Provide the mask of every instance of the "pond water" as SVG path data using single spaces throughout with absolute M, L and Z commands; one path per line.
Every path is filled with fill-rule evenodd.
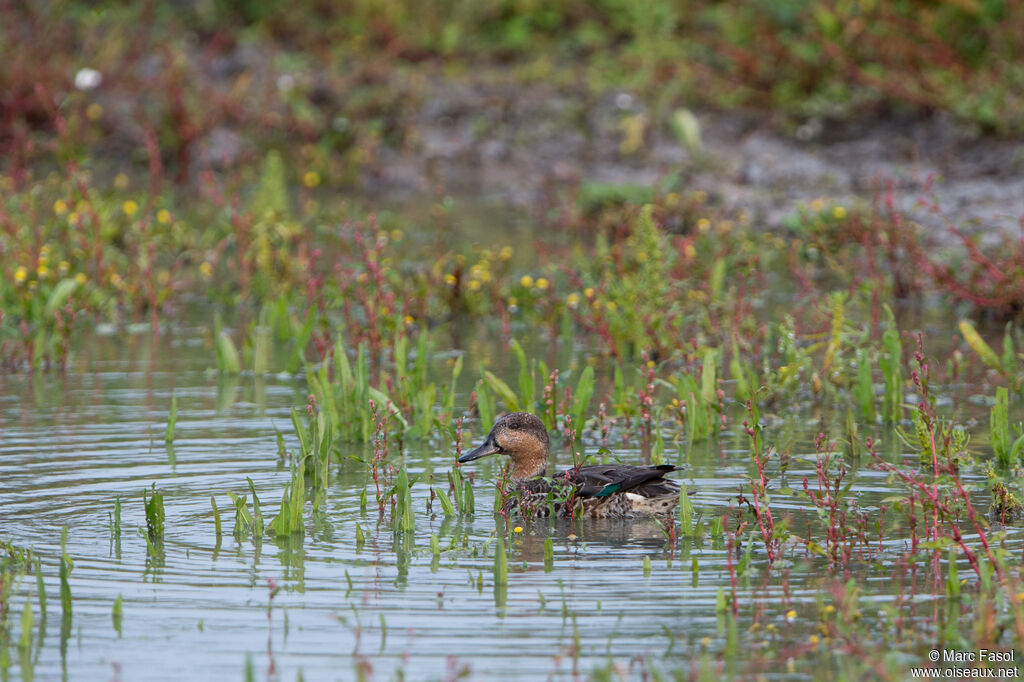
M 289 411 L 306 403 L 303 381 L 287 377 L 223 379 L 210 371 L 214 357 L 199 327 L 162 335 L 100 336 L 84 339 L 67 374 L 0 375 L 0 537 L 37 552 L 48 597 L 44 635 L 33 649 L 31 671 L 12 661 L 13 679 L 239 679 L 250 664 L 257 679 L 394 679 L 453 679 L 462 673 L 479 680 L 574 679 L 612 665 L 624 679 L 640 679 L 649 668 L 690 673 L 713 668 L 731 634 L 715 606 L 744 550 L 710 539 L 695 544 L 679 538 L 673 549 L 655 521 L 531 521 L 511 537 L 507 593 L 497 597 L 492 574 L 495 526 L 504 522 L 492 513 L 495 460 L 472 467 L 477 513 L 445 521 L 429 487 L 445 481 L 454 459 L 451 443 L 407 443 L 403 463 L 412 478 L 416 528 L 410 539 L 394 535 L 389 511 L 379 518 L 365 465 L 350 458 L 335 466 L 323 513 L 307 514 L 304 540 L 235 540 L 229 491 L 247 496 L 249 476 L 269 518 L 275 513 L 290 474 L 277 446 L 277 432 L 295 449 Z M 804 551 L 767 573 L 763 548 L 754 547 L 749 569 L 736 580 L 742 653 L 724 671 L 746 675 L 744 648 L 773 663 L 766 672 L 798 680 L 821 672 L 784 661 L 816 631 L 823 596 L 831 583 L 826 560 Z M 695 445 L 679 478 L 692 490 L 695 510 L 709 520 L 735 507 L 737 490 L 752 472 L 748 438 L 734 429 L 717 441 Z M 775 483 L 800 488 L 805 475 L 815 480 L 813 439 L 828 416 L 780 415 L 769 437 L 793 453 L 785 476 Z M 860 507 L 872 509 L 903 490 L 883 473 L 860 465 L 854 472 Z M 896 589 L 891 572 L 865 566 L 861 571 L 834 578 L 840 584 L 852 576 L 864 590 L 861 606 L 887 603 Z M 165 496 L 166 532 L 162 550 L 146 546 L 143 494 L 153 483 Z M 58 564 L 62 528 L 72 562 L 73 622 L 66 638 L 61 634 Z M 791 516 L 791 530 L 799 533 L 815 516 L 805 502 L 774 496 L 774 513 Z M 173 449 L 165 447 L 164 434 L 172 394 L 177 395 L 178 419 Z M 17 590 L 11 613 L 20 613 L 26 595 L 35 593 L 30 575 Z M 878 541 L 894 556 L 905 547 L 905 532 Z M 210 498 L 216 498 L 225 525 L 219 547 Z M 628 463 L 642 460 L 639 449 L 618 447 L 615 454 Z M 117 499 L 122 507 L 120 539 L 110 529 Z M 545 567 L 544 540 L 553 538 L 553 563 Z M 750 633 L 752 601 L 759 605 L 758 630 Z M 124 612 L 118 631 L 112 613 L 119 596 Z M 352 456 L 369 456 L 360 445 L 342 448 Z M 436 560 L 429 545 L 436 533 L 442 548 Z M 361 509 L 360 494 L 368 488 L 369 508 Z M 271 600 L 270 581 L 281 588 Z

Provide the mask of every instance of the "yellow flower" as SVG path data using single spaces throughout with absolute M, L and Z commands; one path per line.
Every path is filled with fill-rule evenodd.
M 157 214 L 157 218 L 158 222 L 165 225 L 170 223 L 172 219 L 171 213 L 166 209 L 160 209 Z
M 809 636 L 809 643 L 813 646 L 817 646 L 820 640 L 818 636 L 813 634 Z
M 520 285 L 526 288 L 529 288 L 533 286 L 534 282 L 533 278 L 529 275 L 523 275 L 520 280 Z
M 456 277 L 453 274 L 449 273 L 444 275 L 444 279 L 446 283 L 451 286 L 455 285 L 456 281 Z
M 703 637 L 700 641 L 701 644 L 703 648 L 708 648 L 711 644 L 712 641 L 710 637 Z
M 61 275 L 66 275 L 70 268 L 70 264 L 67 260 L 62 260 L 58 266 L 59 271 Z
M 36 273 L 39 278 L 47 278 L 50 272 L 46 264 L 40 263 L 37 268 Z
M 204 277 L 209 278 L 212 274 L 213 269 L 211 263 L 205 260 L 199 267 L 201 273 Z
M 785 618 L 787 622 L 791 622 L 796 619 L 797 613 L 795 610 L 791 609 L 785 614 Z
M 103 112 L 103 108 L 100 104 L 96 103 L 92 103 L 87 107 L 86 111 L 86 115 L 89 120 L 94 121 L 98 120 L 102 116 Z
M 584 296 L 588 299 L 592 299 L 594 295 L 595 291 L 592 287 L 588 287 L 584 289 Z
M 129 179 L 127 175 L 123 173 L 120 173 L 115 176 L 114 183 L 115 189 L 122 190 L 127 189 L 129 183 Z
M 135 215 L 138 211 L 138 204 L 133 200 L 128 199 L 124 202 L 122 206 L 123 211 L 127 217 L 131 217 Z
M 481 285 L 480 281 L 474 279 L 469 282 L 468 288 L 472 291 L 477 291 L 481 289 Z
M 58 216 L 62 216 L 68 212 L 68 207 L 66 202 L 59 199 L 54 202 L 53 207 L 54 213 Z
M 401 241 L 404 237 L 404 234 L 402 230 L 398 229 L 394 229 L 390 231 L 391 240 L 395 242 Z
M 121 277 L 117 273 L 113 273 L 109 279 L 110 283 L 116 288 L 121 288 L 123 281 Z
M 536 285 L 539 289 L 544 290 L 548 289 L 549 284 L 548 279 L 541 277 L 536 280 Z
M 706 218 L 700 218 L 697 222 L 697 227 L 700 232 L 703 233 L 707 232 L 710 228 L 711 224 L 710 220 Z
M 695 201 L 700 203 L 704 203 L 707 199 L 707 192 L 703 190 L 699 190 L 693 194 Z
M 833 208 L 832 213 L 833 217 L 838 220 L 842 220 L 846 217 L 847 213 L 846 208 L 840 205 L 838 205 Z
M 810 207 L 813 212 L 819 212 L 823 210 L 825 205 L 825 201 L 819 198 L 814 200 L 810 203 Z
M 684 249 L 684 253 L 687 259 L 691 259 L 695 258 L 696 254 L 696 250 L 695 246 L 691 243 L 686 243 Z
M 404 317 L 404 321 L 406 325 L 410 325 L 414 324 L 415 320 L 414 319 L 411 315 L 407 315 Z
M 517 305 L 518 303 L 518 299 L 514 296 L 510 296 L 507 301 L 508 306 L 513 307 Z
M 578 305 L 580 298 L 578 293 L 574 292 L 568 295 L 567 299 L 567 303 L 570 307 L 574 308 Z
M 680 200 L 679 193 L 671 192 L 666 196 L 665 201 L 666 206 L 670 207 L 674 207 L 678 205 Z
M 617 310 L 617 304 L 613 301 L 607 301 L 606 306 L 607 310 L 613 312 Z
M 733 222 L 725 220 L 718 224 L 718 229 L 721 233 L 726 234 L 730 232 L 733 227 Z
M 88 278 L 84 273 L 78 272 L 75 277 L 75 281 L 80 285 L 86 284 Z
M 508 261 L 512 257 L 513 253 L 513 248 L 510 246 L 505 246 L 500 249 L 499 256 L 502 260 Z
M 523 528 L 520 526 L 516 526 L 513 530 L 514 533 L 521 533 L 523 532 Z
M 303 184 L 308 188 L 314 188 L 318 186 L 321 182 L 321 177 L 317 172 L 313 171 L 307 171 L 303 176 Z
M 15 282 L 19 284 L 23 283 L 26 279 L 28 274 L 27 269 L 23 266 L 19 266 L 15 271 L 14 276 Z
M 834 613 L 836 609 L 835 609 L 834 605 L 829 604 L 825 606 L 824 610 L 826 614 L 830 614 Z

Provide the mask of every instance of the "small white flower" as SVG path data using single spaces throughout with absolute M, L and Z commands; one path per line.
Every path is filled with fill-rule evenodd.
M 98 87 L 102 81 L 102 74 L 97 70 L 90 68 L 82 68 L 76 74 L 74 80 L 75 87 L 80 90 L 85 91 L 92 90 Z
M 294 76 L 287 74 L 282 74 L 277 79 L 276 85 L 280 93 L 286 94 L 292 91 L 296 85 Z

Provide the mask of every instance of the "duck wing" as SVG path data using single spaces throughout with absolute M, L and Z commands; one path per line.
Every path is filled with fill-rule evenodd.
M 665 479 L 665 475 L 678 468 L 673 465 L 638 466 L 620 464 L 590 465 L 568 470 L 555 476 L 555 480 L 562 479 L 577 486 L 577 495 L 583 498 L 603 498 L 615 493 L 630 492 L 647 498 L 679 493 L 679 485 L 673 481 Z

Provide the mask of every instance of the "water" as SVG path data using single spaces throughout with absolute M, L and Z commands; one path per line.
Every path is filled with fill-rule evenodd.
M 610 664 L 626 679 L 640 679 L 646 666 L 692 672 L 714 664 L 730 633 L 716 607 L 721 589 L 729 594 L 746 546 L 731 549 L 721 542 L 681 540 L 671 553 L 662 530 L 654 521 L 523 522 L 509 549 L 509 576 L 504 605 L 499 607 L 492 576 L 493 529 L 502 521 L 491 514 L 495 460 L 474 467 L 477 514 L 445 521 L 436 500 L 429 515 L 430 485 L 445 481 L 454 456 L 448 443 L 409 444 L 403 464 L 417 483 L 412 487 L 417 529 L 410 539 L 394 536 L 389 512 L 380 520 L 366 466 L 350 458 L 371 456 L 362 446 L 347 447 L 343 464 L 335 466 L 324 512 L 307 515 L 304 541 L 236 540 L 229 491 L 246 496 L 251 478 L 269 520 L 290 477 L 275 440 L 279 429 L 289 449 L 296 446 L 288 413 L 307 399 L 300 379 L 220 379 L 209 371 L 213 356 L 197 328 L 168 334 L 88 338 L 67 374 L 0 375 L 0 537 L 38 552 L 48 598 L 44 640 L 33 649 L 35 679 L 239 679 L 249 659 L 259 679 L 355 679 L 360 671 L 371 679 L 451 679 L 463 671 L 478 680 L 570 679 Z M 766 652 L 802 646 L 815 631 L 824 587 L 853 576 L 864 588 L 866 603 L 884 605 L 894 591 L 890 571 L 865 566 L 832 581 L 824 559 L 804 550 L 769 574 L 762 547 L 755 546 L 748 570 L 735 578 L 743 643 L 738 660 L 726 664 L 726 672 L 746 674 L 744 646 L 763 660 Z M 734 434 L 695 448 L 681 477 L 696 493 L 694 506 L 707 520 L 735 508 L 736 492 L 751 472 L 747 437 Z M 787 472 L 772 485 L 801 489 L 804 475 L 813 480 L 813 420 L 786 419 L 772 435 L 794 453 Z M 142 493 L 153 484 L 165 493 L 166 533 L 162 551 L 147 548 Z M 67 641 L 61 635 L 58 572 L 61 529 L 67 527 L 74 619 Z M 903 491 L 882 473 L 862 466 L 855 473 L 862 508 Z M 772 507 L 800 535 L 815 516 L 806 501 L 778 493 Z M 179 413 L 173 450 L 163 444 L 171 395 L 177 395 Z M 12 624 L 35 585 L 30 577 L 14 590 Z M 225 525 L 222 543 L 217 546 L 210 496 L 216 499 Z M 788 669 L 781 662 L 775 672 L 799 680 L 817 672 L 804 665 Z M 111 519 L 117 497 L 122 505 L 121 539 L 112 536 Z M 545 571 L 543 545 L 549 535 L 554 543 L 554 566 Z M 904 546 L 903 535 L 879 542 L 895 556 Z M 760 605 L 759 630 L 749 633 L 751 601 Z M 111 612 L 119 595 L 124 601 L 120 635 Z M 637 449 L 616 448 L 623 461 L 640 461 Z M 442 552 L 436 563 L 430 549 L 431 534 L 439 536 Z M 368 490 L 369 508 L 360 510 L 360 492 Z M 651 575 L 644 576 L 644 556 L 651 559 Z M 281 588 L 271 600 L 270 580 Z M 358 547 L 357 524 L 366 538 Z

